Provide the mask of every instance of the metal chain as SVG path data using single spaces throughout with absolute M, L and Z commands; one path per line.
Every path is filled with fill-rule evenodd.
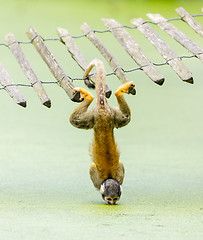
M 139 70 L 143 70 L 143 67 L 145 67 L 152 64 L 155 66 L 159 66 L 168 65 L 168 62 L 173 59 L 170 59 L 166 61 L 161 63 L 155 63 L 153 62 L 147 65 L 141 66 L 136 68 L 128 69 L 129 70 L 121 69 L 126 73 L 130 73 Z M 33 84 L 29 84 L 15 83 L 14 84 L 6 85 L 2 87 L 0 87 L 0 90 L 5 90 L 6 88 L 7 87 L 12 86 L 29 87 L 33 87 Z M 44 38 L 41 36 L 39 37 L 41 37 L 43 41 L 60 41 L 61 43 L 61 38 Z M 44 82 L 46 81 L 41 81 L 42 84 L 58 84 L 61 79 L 60 79 L 56 81 L 50 81 Z M 137 26 L 132 26 L 122 25 L 118 27 L 120 28 L 124 28 L 133 29 L 137 28 Z M 92 32 L 97 33 L 103 33 L 110 32 L 110 30 L 92 30 Z M 72 82 L 73 81 L 79 80 L 82 81 L 86 79 L 88 78 L 80 78 L 78 77 L 72 78 L 69 76 L 68 76 Z M 176 57 L 180 59 L 189 58 L 193 58 L 197 56 L 195 55 L 190 55 L 188 56 L 184 56 Z M 180 17 L 178 18 L 171 18 L 167 19 L 168 23 L 170 21 L 179 21 L 183 19 Z M 20 44 L 31 44 L 33 40 L 29 41 L 16 41 Z M 114 71 L 106 74 L 107 78 L 109 76 L 115 75 L 117 68 L 115 68 Z M 156 24 L 158 24 L 153 22 L 154 21 L 146 20 L 140 25 L 146 24 L 144 23 Z M 86 34 L 81 34 L 83 35 L 71 36 L 73 38 L 79 38 L 86 37 Z M 0 46 L 9 47 L 9 44 L 4 43 L 0 43 Z M 198 17 L 203 16 L 203 14 L 196 14 L 191 16 L 195 17 Z M 203 53 L 199 53 L 199 54 L 203 54 Z
M 124 73 L 130 73 L 139 70 L 143 70 L 143 68 L 152 64 L 155 66 L 161 66 L 170 64 L 168 62 L 176 58 L 173 58 L 161 63 L 152 63 L 135 68 L 129 69 L 128 70 L 122 69 Z M 6 85 L 2 87 L 0 87 L 0 91 L 1 90 L 7 89 L 5 88 L 11 86 L 28 87 L 33 87 L 34 84 L 27 84 L 16 83 L 12 84 Z M 60 79 L 56 81 L 40 81 L 42 85 L 43 84 L 58 84 L 61 79 Z M 83 78 L 77 77 L 73 78 L 69 76 L 68 76 L 71 81 L 83 81 L 87 79 L 87 77 Z M 191 55 L 189 56 L 183 56 L 177 57 L 178 59 L 191 58 L 196 58 L 196 55 Z M 107 78 L 109 76 L 115 75 L 117 68 L 115 68 L 114 71 L 106 74 Z M 90 74 L 92 75 L 96 74 L 95 72 L 94 74 Z M 201 52 L 200 54 L 202 54 Z

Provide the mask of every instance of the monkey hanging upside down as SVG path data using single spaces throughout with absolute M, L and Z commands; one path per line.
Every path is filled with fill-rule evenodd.
M 122 185 L 124 177 L 124 167 L 122 162 L 119 162 L 119 156 L 120 154 L 116 143 L 114 139 L 114 128 L 119 128 L 127 125 L 130 121 L 131 115 L 129 107 L 123 96 L 124 93 L 129 94 L 129 91 L 135 86 L 132 82 L 128 82 L 119 87 L 115 94 L 118 102 L 119 108 L 111 108 L 107 103 L 105 95 L 105 79 L 106 75 L 102 61 L 95 59 L 90 63 L 85 72 L 84 77 L 86 77 L 95 65 L 97 70 L 96 81 L 96 105 L 94 109 L 90 110 L 88 108 L 93 100 L 93 96 L 86 90 L 82 88 L 75 88 L 74 93 L 79 91 L 83 100 L 73 111 L 70 117 L 70 121 L 73 126 L 84 129 L 94 129 L 94 139 L 90 149 L 93 162 L 90 168 L 90 177 L 94 185 L 101 193 L 103 198 L 108 204 L 113 205 L 118 201 L 122 192 L 121 184 Z

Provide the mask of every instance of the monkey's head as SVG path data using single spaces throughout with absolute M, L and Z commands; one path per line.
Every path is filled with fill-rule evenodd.
M 108 179 L 104 181 L 100 188 L 100 192 L 102 196 L 103 199 L 110 205 L 114 205 L 120 198 L 122 192 L 122 188 L 120 184 L 119 184 L 117 180 L 113 179 Z

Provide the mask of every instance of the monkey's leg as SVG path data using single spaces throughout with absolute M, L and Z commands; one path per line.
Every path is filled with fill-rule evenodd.
M 130 122 L 131 116 L 130 108 L 129 107 L 123 95 L 125 94 L 123 93 L 129 94 L 130 89 L 135 86 L 133 82 L 127 82 L 118 88 L 118 89 L 115 93 L 115 95 L 117 99 L 119 107 L 118 109 L 114 109 L 114 123 L 116 128 L 122 127 L 126 125 Z
M 118 168 L 117 169 L 115 173 L 115 176 L 112 177 L 117 180 L 120 185 L 122 185 L 124 177 L 125 171 L 124 166 L 122 162 L 119 162 Z
M 71 114 L 70 119 L 69 119 L 71 124 L 76 127 L 79 128 L 88 129 L 93 128 L 94 122 L 94 118 L 93 111 L 88 111 L 88 108 L 94 98 L 93 97 L 88 91 L 82 88 L 76 88 L 75 87 L 74 92 L 80 92 L 81 96 L 84 100 L 80 103 L 78 107 L 75 108 Z
M 90 167 L 89 173 L 90 175 L 90 177 L 96 189 L 97 188 L 99 191 L 101 186 L 101 185 L 103 181 L 104 180 L 99 177 L 99 173 L 95 163 L 92 163 Z

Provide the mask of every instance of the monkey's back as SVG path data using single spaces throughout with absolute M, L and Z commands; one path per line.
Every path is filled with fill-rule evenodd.
M 105 179 L 110 178 L 114 178 L 115 173 L 119 163 L 119 151 L 114 139 L 114 118 L 111 110 L 108 105 L 103 108 L 95 108 L 95 117 L 94 122 L 95 120 L 94 129 L 94 138 L 91 149 L 91 153 L 93 162 L 96 164 L 97 168 L 101 175 L 100 177 L 105 180 Z

